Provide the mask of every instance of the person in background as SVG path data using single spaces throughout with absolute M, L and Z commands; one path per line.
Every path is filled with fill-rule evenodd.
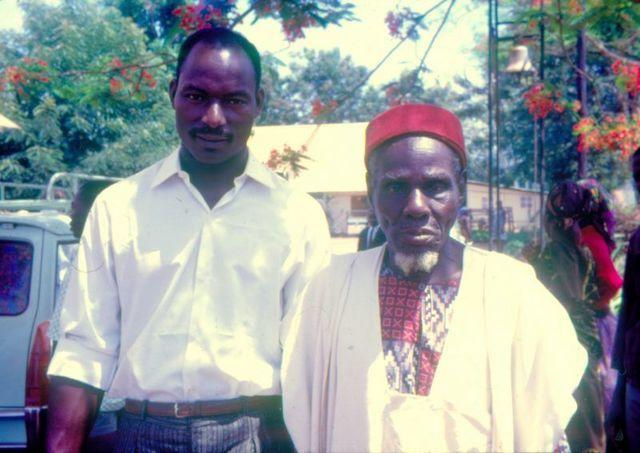
M 468 207 L 464 206 L 459 209 L 457 220 L 452 228 L 451 233 L 452 238 L 457 240 L 462 243 L 472 245 L 472 223 L 471 212 Z
M 531 261 L 539 279 L 566 308 L 577 332 L 578 338 L 588 353 L 588 365 L 574 394 L 578 407 L 566 429 L 567 438 L 572 452 L 598 451 L 603 453 L 605 446 L 604 417 L 604 398 L 601 377 L 598 372 L 598 366 L 603 354 L 596 321 L 595 306 L 598 297 L 593 259 L 587 249 L 581 245 L 578 220 L 583 212 L 583 193 L 581 187 L 570 181 L 565 181 L 555 185 L 550 191 L 545 205 L 544 222 L 549 239 L 541 253 Z
M 91 208 L 71 274 L 61 317 L 62 333 L 48 371 L 51 380 L 47 432 L 47 450 L 53 452 L 79 452 L 83 447 L 103 393 L 127 399 L 120 419 L 116 451 L 290 451 L 292 447 L 282 416 L 280 373 L 282 351 L 279 336 L 281 320 L 294 307 L 303 288 L 328 257 L 329 236 L 326 219 L 319 204 L 257 161 L 246 145 L 263 104 L 260 55 L 254 45 L 238 33 L 221 27 L 198 30 L 182 42 L 169 92 L 180 146 L 165 158 L 102 191 Z
M 330 266 L 313 279 L 296 310 L 289 313 L 283 324 L 284 352 L 282 374 L 285 421 L 300 452 L 431 451 L 559 451 L 567 447 L 563 431 L 576 406 L 572 394 L 586 365 L 586 354 L 564 309 L 536 277 L 531 267 L 507 256 L 467 246 L 449 237 L 461 205 L 467 156 L 460 120 L 452 112 L 428 104 L 406 104 L 389 109 L 377 116 L 367 125 L 364 158 L 367 170 L 368 195 L 388 242 L 382 246 L 361 252 L 335 256 Z
M 640 228 L 637 228 L 632 235 L 629 242 L 624 273 L 624 279 L 622 299 L 612 358 L 612 365 L 618 372 L 617 384 L 607 418 L 607 431 L 615 446 L 622 451 L 636 452 L 640 450 Z M 636 189 L 636 194 L 640 201 L 640 148 L 631 156 L 631 167 Z
M 118 423 L 118 411 L 124 407 L 124 400 L 117 398 L 103 398 L 99 412 L 91 432 L 88 437 L 86 448 L 92 452 L 108 452 L 113 451 Z M 70 228 L 74 236 L 80 240 L 88 214 L 97 196 L 105 189 L 115 182 L 111 180 L 87 180 L 80 186 L 71 203 L 70 219 Z M 69 271 L 67 267 L 60 279 L 60 286 L 56 292 L 56 301 L 48 332 L 50 338 L 54 343 L 54 348 L 60 338 L 60 317 L 63 302 L 69 280 Z M 77 248 L 77 244 L 73 244 L 74 246 L 68 258 L 71 266 L 75 259 Z
M 614 234 L 615 230 L 615 216 L 608 206 L 610 197 L 600 183 L 593 178 L 577 180 L 584 193 L 583 211 L 578 220 L 580 227 L 582 244 L 589 248 L 594 260 L 596 276 L 597 292 L 595 307 L 597 318 L 597 324 L 603 350 L 603 354 L 599 368 L 604 390 L 604 404 L 605 412 L 608 410 L 616 384 L 617 373 L 611 366 L 611 359 L 617 320 L 610 308 L 610 303 L 622 286 L 623 282 L 612 260 L 612 253 L 615 248 Z
M 599 311 L 608 312 L 610 302 L 622 286 L 622 280 L 612 261 L 611 254 L 615 247 L 614 233 L 615 229 L 615 218 L 613 213 L 609 208 L 605 192 L 601 185 L 594 179 L 584 179 L 577 182 L 578 186 L 584 191 L 582 213 L 578 220 L 581 232 L 581 239 L 583 244 L 588 247 L 595 261 L 598 291 L 595 309 Z
M 371 210 L 368 215 L 368 223 L 359 234 L 357 250 L 360 251 L 381 246 L 386 240 L 384 234 L 378 223 L 373 210 Z

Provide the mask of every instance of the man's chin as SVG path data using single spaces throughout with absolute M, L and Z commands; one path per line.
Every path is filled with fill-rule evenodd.
M 437 264 L 439 257 L 439 252 L 435 251 L 422 251 L 424 252 L 414 253 L 394 252 L 392 258 L 395 265 L 405 276 L 409 276 L 419 274 L 429 274 Z
M 201 148 L 189 150 L 191 157 L 198 163 L 206 165 L 214 165 L 224 163 L 241 152 L 225 147 L 210 147 L 208 148 Z

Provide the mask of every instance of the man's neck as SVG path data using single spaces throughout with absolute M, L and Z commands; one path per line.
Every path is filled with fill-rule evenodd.
M 244 172 L 248 161 L 248 149 L 244 151 L 224 162 L 216 164 L 205 164 L 195 160 L 187 150 L 181 147 L 179 155 L 181 169 L 189 174 L 190 181 L 193 185 L 203 196 L 209 207 L 213 207 L 225 193 L 233 187 L 233 180 Z
M 238 176 L 244 172 L 248 159 L 248 151 L 247 149 L 233 157 L 221 163 L 208 164 L 197 161 L 187 150 L 181 147 L 179 154 L 180 160 L 180 165 L 183 170 L 188 173 L 191 178 L 196 178 L 202 180 L 219 180 L 232 179 Z

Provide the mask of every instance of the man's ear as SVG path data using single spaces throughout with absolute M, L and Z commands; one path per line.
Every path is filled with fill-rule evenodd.
M 169 86 L 169 94 L 172 106 L 174 106 L 174 101 L 177 89 L 177 81 L 176 79 L 172 79 Z
M 265 95 L 263 88 L 259 88 L 256 94 L 256 101 L 257 113 L 256 117 L 260 115 L 262 112 L 264 107 Z
M 371 206 L 373 207 L 373 177 L 372 173 L 368 170 L 367 170 L 366 174 L 367 194 L 370 205 Z

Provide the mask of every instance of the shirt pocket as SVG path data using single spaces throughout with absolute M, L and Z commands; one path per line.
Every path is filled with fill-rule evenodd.
M 218 311 L 218 332 L 222 334 L 245 335 L 254 337 L 266 327 L 277 328 L 282 312 L 282 290 L 285 283 L 283 267 L 290 253 L 291 245 L 287 237 L 274 233 L 268 229 L 237 223 L 226 223 L 222 225 L 215 225 L 203 235 L 199 257 L 198 273 L 203 273 L 201 281 L 209 280 L 209 288 L 216 296 L 216 303 L 225 304 L 229 306 Z

